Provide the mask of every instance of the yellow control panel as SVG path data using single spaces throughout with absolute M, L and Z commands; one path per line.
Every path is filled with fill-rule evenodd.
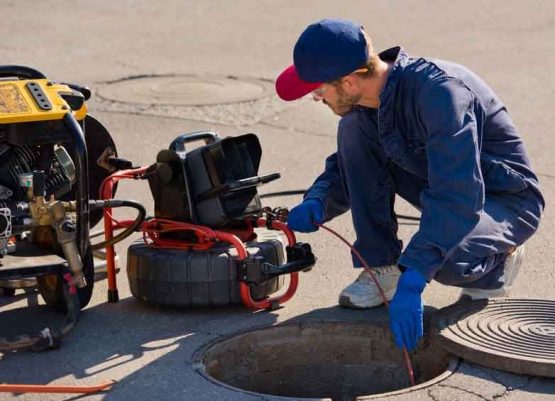
M 46 79 L 31 79 L 29 80 L 0 80 L 0 124 L 8 124 L 26 122 L 32 122 L 54 120 L 60 120 L 69 112 L 73 113 L 74 117 L 78 120 L 82 120 L 87 115 L 87 111 L 84 101 L 78 110 L 71 110 L 70 106 L 62 96 L 74 93 L 68 85 L 52 83 Z

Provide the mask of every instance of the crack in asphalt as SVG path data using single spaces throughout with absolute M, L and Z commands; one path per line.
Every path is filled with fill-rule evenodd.
M 442 401 L 437 398 L 431 393 L 434 387 L 432 387 L 427 390 L 427 394 L 432 400 L 433 401 Z
M 514 391 L 519 390 L 523 390 L 527 388 L 529 386 L 530 382 L 530 378 L 528 377 L 526 378 L 526 382 L 524 385 L 515 387 L 507 387 L 501 383 L 497 382 L 505 388 L 505 391 L 501 394 L 492 396 L 492 400 L 500 400 Z
M 486 369 L 482 367 L 478 366 L 474 366 L 474 368 L 485 374 L 487 376 L 494 382 L 500 385 L 504 388 L 504 392 L 501 394 L 494 395 L 491 400 L 496 400 L 501 398 L 516 390 L 522 390 L 528 387 L 530 383 L 530 377 L 523 375 L 518 375 L 525 379 L 525 384 L 518 386 L 507 386 L 502 382 L 494 375 L 490 369 Z
M 488 401 L 500 400 L 508 395 L 514 391 L 519 390 L 524 390 L 529 386 L 530 382 L 530 377 L 525 376 L 525 383 L 522 385 L 513 387 L 511 386 L 507 386 L 501 382 L 490 372 L 488 370 L 477 367 L 474 367 L 478 370 L 486 375 L 490 380 L 499 385 L 503 387 L 503 391 L 501 393 L 495 394 L 490 398 L 488 398 L 480 394 L 468 389 L 452 385 L 443 384 L 441 383 L 436 386 L 455 389 L 475 396 L 483 400 Z M 428 395 L 435 401 L 440 401 L 432 393 L 433 387 L 428 390 Z
M 457 387 L 457 386 L 441 384 L 442 383 L 438 384 L 438 387 L 442 387 L 455 389 L 461 391 L 475 396 L 483 400 L 488 401 L 492 401 L 480 394 L 464 388 Z

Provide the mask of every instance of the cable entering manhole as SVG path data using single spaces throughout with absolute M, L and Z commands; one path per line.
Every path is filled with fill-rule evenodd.
M 456 367 L 456 360 L 443 350 L 432 345 L 430 338 L 426 335 L 419 348 L 411 355 L 417 386 L 411 388 L 404 364 L 402 352 L 393 344 L 389 328 L 384 321 L 370 322 L 309 322 L 284 324 L 246 332 L 221 340 L 213 342 L 197 353 L 197 371 L 214 382 L 248 392 L 286 397 L 301 398 L 322 398 L 337 401 L 354 400 L 361 397 L 403 390 L 407 392 L 439 381 L 451 374 Z

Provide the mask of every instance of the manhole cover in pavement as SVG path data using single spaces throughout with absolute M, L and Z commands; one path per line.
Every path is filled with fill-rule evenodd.
M 495 299 L 486 301 L 459 302 L 440 311 L 437 317 L 437 327 L 439 331 L 439 340 L 446 350 L 465 359 L 478 364 L 515 373 L 549 377 L 555 377 L 555 301 L 549 300 L 521 299 Z
M 98 88 L 98 95 L 103 99 L 117 102 L 147 105 L 180 106 L 201 106 L 236 103 L 250 101 L 263 98 L 273 94 L 273 82 L 269 80 L 228 76 L 163 75 L 140 76 L 130 77 L 108 82 Z

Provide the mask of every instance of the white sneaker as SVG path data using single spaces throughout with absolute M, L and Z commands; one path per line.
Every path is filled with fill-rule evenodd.
M 377 287 L 368 272 L 364 270 L 355 281 L 344 289 L 339 296 L 339 305 L 345 307 L 357 309 L 372 308 L 382 304 L 383 300 Z M 401 273 L 396 265 L 390 265 L 381 267 L 371 268 L 387 299 L 390 300 L 394 296 L 398 280 Z
M 525 253 L 524 244 L 515 248 L 517 249 L 507 256 L 505 263 L 503 275 L 500 277 L 500 281 L 504 283 L 501 288 L 488 290 L 484 289 L 464 288 L 461 293 L 461 296 L 468 296 L 473 300 L 494 298 L 501 297 L 507 297 L 514 281 L 522 265 Z

